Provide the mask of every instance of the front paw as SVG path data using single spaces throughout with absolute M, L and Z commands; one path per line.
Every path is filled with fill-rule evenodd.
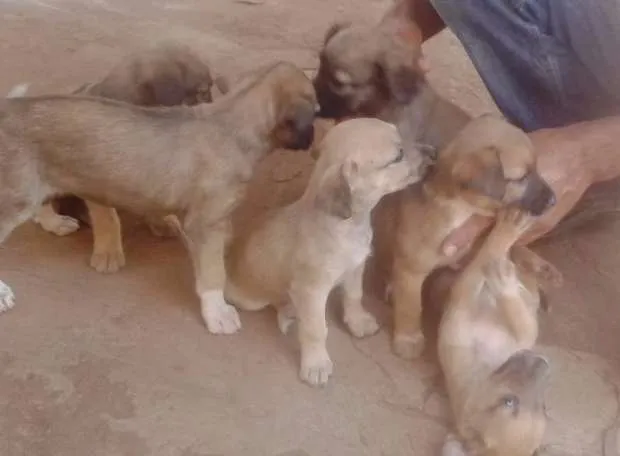
M 414 335 L 396 335 L 393 340 L 393 350 L 396 355 L 403 359 L 410 360 L 418 358 L 422 355 L 425 345 L 425 340 L 424 336 L 421 332 Z
M 240 317 L 236 309 L 232 306 L 226 303 L 224 299 L 222 291 L 213 291 L 204 293 L 201 297 L 201 309 L 203 319 L 210 333 L 215 334 L 232 334 L 238 331 L 241 327 L 241 322 Z
M 80 228 L 80 224 L 78 220 L 72 217 L 64 215 L 54 214 L 53 215 L 45 218 L 41 217 L 35 217 L 34 221 L 40 225 L 45 231 L 52 233 L 58 236 L 65 236 L 74 232 Z
M 115 273 L 125 265 L 125 258 L 123 250 L 116 250 L 114 249 L 109 251 L 94 251 L 91 257 L 90 264 L 97 272 L 104 273 Z
M 179 224 L 174 216 L 167 216 L 161 219 L 147 218 L 146 222 L 152 234 L 157 237 L 166 238 L 172 238 L 177 236 L 179 232 Z
M 375 334 L 379 329 L 379 325 L 375 317 L 367 311 L 361 311 L 349 315 L 345 315 L 344 321 L 350 331 L 355 337 L 360 338 L 366 337 Z
M 321 386 L 326 384 L 333 371 L 333 364 L 328 354 L 325 350 L 321 350 L 312 353 L 302 354 L 301 366 L 299 374 L 301 380 L 312 386 Z
M 0 313 L 7 311 L 14 307 L 15 303 L 15 296 L 13 292 L 9 286 L 5 282 L 0 281 Z
M 497 218 L 495 231 L 500 233 L 502 237 L 505 237 L 507 243 L 511 245 L 519 239 L 532 225 L 535 220 L 533 216 L 523 209 L 515 206 L 511 206 L 505 208 L 498 213 Z

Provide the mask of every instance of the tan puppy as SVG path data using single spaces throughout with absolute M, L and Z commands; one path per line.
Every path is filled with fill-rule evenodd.
M 138 51 L 124 58 L 99 82 L 82 86 L 74 94 L 97 96 L 144 106 L 171 106 L 183 104 L 190 105 L 212 101 L 211 89 L 214 84 L 214 79 L 207 63 L 186 45 L 170 42 L 163 42 Z M 89 217 L 93 229 L 94 247 L 90 263 L 98 272 L 115 272 L 125 264 L 120 222 L 116 210 L 88 201 Z M 69 234 L 79 229 L 79 220 L 68 215 L 61 215 L 56 212 L 54 205 L 70 206 L 74 215 L 77 205 L 83 205 L 83 201 L 72 198 L 61 200 L 44 204 L 33 219 L 46 230 L 60 236 Z M 152 231 L 158 235 L 168 234 L 170 230 L 162 220 L 148 220 Z
M 405 141 L 421 142 L 443 148 L 470 119 L 469 115 L 457 106 L 441 98 L 425 80 L 426 65 L 421 52 L 422 35 L 416 24 L 411 21 L 407 9 L 411 6 L 405 1 L 399 0 L 375 27 L 370 27 L 347 24 L 335 24 L 327 32 L 320 55 L 319 67 L 314 83 L 321 110 L 318 116 L 338 119 L 360 116 L 376 117 L 396 124 Z
M 374 212 L 375 247 L 379 262 L 388 266 L 387 274 L 394 308 L 394 348 L 397 355 L 411 359 L 422 353 L 424 338 L 421 328 L 422 286 L 427 276 L 437 268 L 451 263 L 456 259 L 445 254 L 441 247 L 444 240 L 452 231 L 474 214 L 495 215 L 497 210 L 509 204 L 518 204 L 537 216 L 554 204 L 554 194 L 537 173 L 533 147 L 527 135 L 502 119 L 491 115 L 485 115 L 474 120 L 464 128 L 448 146 L 439 152 L 435 169 L 425 180 L 422 188 L 412 188 L 388 198 Z
M 287 207 L 274 211 L 258 223 L 235 237 L 227 257 L 228 282 L 225 291 L 226 299 L 245 310 L 258 310 L 270 305 L 278 306 L 278 318 L 281 330 L 285 331 L 296 314 L 300 322 L 298 335 L 301 349 L 300 379 L 313 385 L 325 384 L 332 372 L 332 363 L 326 348 L 327 329 L 325 312 L 328 296 L 335 286 L 342 284 L 344 295 L 343 299 L 344 321 L 353 335 L 363 337 L 378 331 L 377 321 L 362 306 L 362 279 L 365 261 L 370 251 L 372 235 L 371 210 L 382 197 L 421 179 L 429 163 L 418 150 L 404 151 L 396 127 L 380 120 L 359 118 L 339 124 L 328 132 L 320 145 L 321 153 L 306 190 L 300 199 Z
M 523 247 L 514 247 L 532 259 L 528 262 L 514 263 L 509 256 L 509 250 L 530 225 L 532 218 L 526 211 L 512 207 L 500 212 L 494 227 L 469 264 L 460 272 L 449 293 L 439 331 L 438 352 L 454 417 L 456 436 L 449 436 L 443 448 L 442 456 L 532 456 L 541 444 L 545 428 L 544 391 L 548 377 L 548 361 L 533 351 L 538 334 L 538 311 L 540 306 L 539 277 L 543 271 L 541 279 L 558 274 L 552 266 Z M 528 264 L 536 267 L 521 267 Z
M 313 125 L 317 104 L 312 84 L 300 69 L 289 63 L 278 63 L 261 72 L 257 77 L 213 103 L 192 107 L 146 108 L 101 98 L 70 96 L 51 96 L 3 100 L 0 107 L 0 240 L 4 240 L 15 228 L 31 217 L 45 200 L 61 194 L 73 194 L 109 207 L 117 207 L 148 216 L 176 215 L 183 225 L 196 275 L 196 291 L 200 295 L 203 319 L 212 333 L 231 333 L 239 330 L 240 322 L 236 310 L 224 302 L 222 289 L 225 283 L 223 252 L 229 233 L 230 215 L 242 197 L 257 162 L 276 147 L 307 149 L 313 137 Z M 0 310 L 11 306 L 13 293 L 4 285 L 0 299 Z

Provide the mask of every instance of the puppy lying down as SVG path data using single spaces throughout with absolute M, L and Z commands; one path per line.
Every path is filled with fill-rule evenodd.
M 295 316 L 299 320 L 298 335 L 301 351 L 300 378 L 311 385 L 325 384 L 332 372 L 332 363 L 326 348 L 327 329 L 325 313 L 328 296 L 334 287 L 341 284 L 343 288 L 344 322 L 356 337 L 365 337 L 379 330 L 375 318 L 362 307 L 362 278 L 365 261 L 370 251 L 372 235 L 370 213 L 384 195 L 397 191 L 420 180 L 427 169 L 428 161 L 415 147 L 405 153 L 395 126 L 376 119 L 360 118 L 343 122 L 329 131 L 320 144 L 321 153 L 304 194 L 295 203 L 270 213 L 262 220 L 234 236 L 226 256 L 227 276 L 225 299 L 243 310 L 258 310 L 270 305 L 277 307 L 279 327 L 284 333 Z
M 525 248 L 512 246 L 528 228 L 533 219 L 525 210 L 509 207 L 500 211 L 495 226 L 469 264 L 463 269 L 450 289 L 439 331 L 438 352 L 454 416 L 456 435 L 449 436 L 443 448 L 443 456 L 532 456 L 541 444 L 545 429 L 544 391 L 547 383 L 549 366 L 547 360 L 533 350 L 538 334 L 538 312 L 541 305 L 540 287 L 548 281 L 556 285 L 561 282 L 561 276 L 552 265 Z

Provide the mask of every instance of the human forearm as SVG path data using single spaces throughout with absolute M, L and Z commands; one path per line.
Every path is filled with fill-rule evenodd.
M 412 21 L 416 22 L 422 33 L 423 41 L 425 41 L 443 30 L 446 26 L 445 24 L 434 8 L 429 0 L 405 0 L 407 4 L 408 13 Z

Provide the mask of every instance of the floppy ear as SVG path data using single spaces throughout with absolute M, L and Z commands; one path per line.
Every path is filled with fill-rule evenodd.
M 142 88 L 143 100 L 141 100 L 144 105 L 159 106 L 173 106 L 180 105 L 184 102 L 186 94 L 186 88 L 178 78 L 168 75 L 157 77 L 151 81 L 142 84 Z
M 344 29 L 350 26 L 352 24 L 349 22 L 339 22 L 331 25 L 329 29 L 327 31 L 324 38 L 323 45 L 325 46 L 329 40 L 339 32 Z
M 228 80 L 225 76 L 220 75 L 216 77 L 215 78 L 213 82 L 213 83 L 221 95 L 226 95 L 230 90 L 230 84 Z
M 529 386 L 532 382 L 536 382 L 545 378 L 549 370 L 549 362 L 545 357 L 536 353 L 531 350 L 522 350 L 515 353 L 498 368 L 493 372 L 492 376 L 501 379 L 514 387 L 518 389 Z
M 345 220 L 351 218 L 353 214 L 352 199 L 351 189 L 349 185 L 345 168 L 346 165 L 341 165 L 338 170 L 325 178 L 317 195 L 315 202 L 318 208 L 330 214 Z M 355 171 L 358 164 L 351 164 Z
M 416 93 L 420 80 L 420 75 L 416 68 L 414 63 L 406 53 L 396 49 L 388 49 L 383 55 L 378 63 L 379 67 L 379 73 L 382 77 L 385 86 L 394 99 L 400 104 L 408 104 Z
M 481 193 L 494 200 L 501 201 L 505 195 L 506 185 L 502 167 L 500 163 L 493 164 L 492 166 L 485 165 L 479 160 L 474 160 L 472 156 L 469 160 L 463 160 L 454 172 L 458 180 L 461 184 L 463 188 L 475 191 Z

